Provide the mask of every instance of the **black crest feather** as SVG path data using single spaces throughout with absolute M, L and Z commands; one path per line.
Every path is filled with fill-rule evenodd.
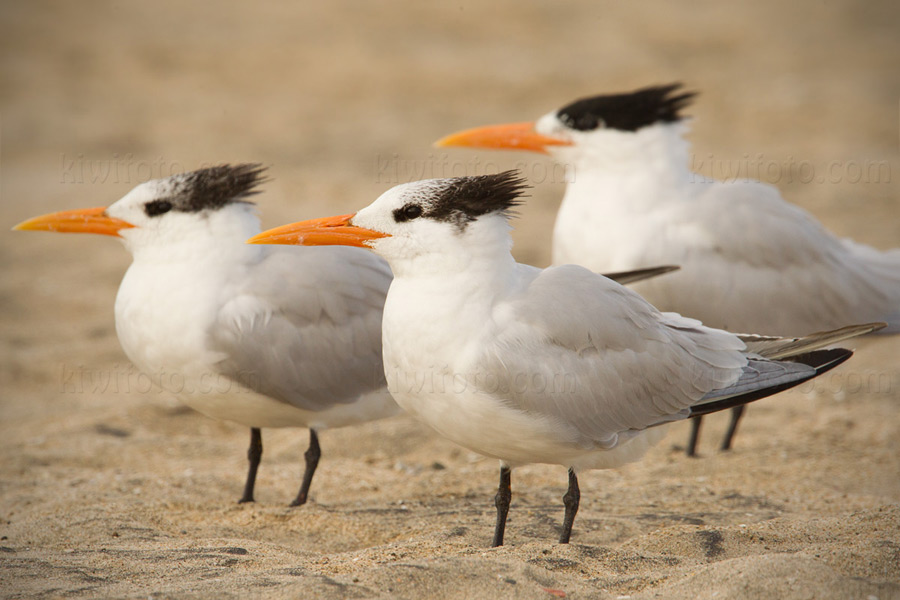
M 560 109 L 556 114 L 561 122 L 570 128 L 581 131 L 590 131 L 600 127 L 633 132 L 643 127 L 658 123 L 670 123 L 681 119 L 680 111 L 690 103 L 697 92 L 687 92 L 676 94 L 682 87 L 681 82 L 667 85 L 643 88 L 634 92 L 610 95 L 600 95 L 578 100 Z
M 522 194 L 529 186 L 517 170 L 509 170 L 495 174 L 461 177 L 441 180 L 442 186 L 434 199 L 428 203 L 423 216 L 436 220 L 456 223 L 460 228 L 464 228 L 470 222 L 485 214 L 508 211 L 521 204 Z
M 268 180 L 263 176 L 267 168 L 254 162 L 234 165 L 225 164 L 202 169 L 172 177 L 172 190 L 164 200 L 171 203 L 173 209 L 185 212 L 197 212 L 208 209 L 218 209 L 230 203 L 245 201 L 247 197 L 259 193 L 257 187 Z

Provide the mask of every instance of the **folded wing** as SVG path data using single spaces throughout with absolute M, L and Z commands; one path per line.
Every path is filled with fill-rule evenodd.
M 229 294 L 209 335 L 212 347 L 226 356 L 216 367 L 225 375 L 259 392 L 306 410 L 319 411 L 339 403 L 352 403 L 362 395 L 379 390 L 385 386 L 381 353 L 381 321 L 384 301 L 391 279 L 391 273 L 385 262 L 366 251 L 343 247 L 321 248 L 272 247 L 260 262 L 247 270 L 246 275 Z

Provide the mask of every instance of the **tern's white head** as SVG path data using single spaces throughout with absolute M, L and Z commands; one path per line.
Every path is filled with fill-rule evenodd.
M 632 92 L 583 98 L 545 115 L 536 121 L 483 127 L 457 132 L 438 141 L 437 146 L 457 146 L 534 151 L 549 154 L 559 161 L 581 167 L 604 167 L 637 159 L 645 161 L 653 156 L 678 153 L 678 161 L 686 147 L 681 137 L 687 128 L 680 113 L 689 103 L 696 93 L 680 91 L 681 84 L 674 84 L 644 88 Z
M 264 168 L 256 164 L 222 165 L 141 183 L 111 206 L 59 212 L 34 218 L 17 225 L 14 229 L 103 234 L 119 237 L 132 254 L 163 251 L 178 254 L 177 248 L 188 245 L 195 247 L 208 241 L 235 243 L 258 231 L 258 220 L 247 197 L 257 193 L 256 187 L 263 181 Z
M 453 264 L 463 267 L 474 257 L 509 254 L 510 242 L 507 220 L 527 185 L 515 170 L 498 174 L 418 181 L 397 186 L 384 193 L 372 204 L 357 213 L 295 223 L 267 231 L 251 239 L 251 243 L 309 245 L 345 245 L 369 248 L 385 258 L 398 276 L 412 268 L 419 273 L 451 268 Z

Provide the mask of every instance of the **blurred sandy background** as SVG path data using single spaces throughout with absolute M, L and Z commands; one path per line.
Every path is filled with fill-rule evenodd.
M 521 261 L 547 264 L 551 226 L 563 188 L 539 156 L 432 150 L 432 141 L 463 126 L 533 119 L 580 96 L 679 80 L 703 93 L 691 109 L 696 166 L 706 174 L 760 174 L 839 233 L 882 248 L 900 246 L 900 5 L 893 0 L 726 3 L 621 2 L 239 3 L 192 4 L 164 0 L 148 3 L 5 2 L 0 5 L 0 218 L 2 353 L 0 359 L 0 594 L 4 597 L 174 597 L 761 598 L 900 598 L 900 339 L 863 340 L 852 362 L 817 384 L 757 403 L 745 419 L 733 453 L 714 452 L 726 418 L 708 419 L 701 442 L 702 459 L 688 461 L 681 452 L 688 428 L 679 425 L 640 465 L 582 476 L 582 504 L 570 547 L 555 545 L 566 479 L 562 468 L 535 466 L 516 471 L 506 547 L 490 550 L 497 465 L 442 441 L 405 417 L 321 435 L 323 454 L 309 506 L 287 509 L 299 483 L 305 430 L 267 431 L 255 505 L 236 505 L 245 472 L 247 429 L 203 418 L 141 383 L 119 348 L 112 319 L 115 292 L 130 258 L 111 238 L 10 233 L 8 226 L 47 211 L 110 204 L 141 181 L 228 160 L 269 164 L 273 180 L 258 199 L 264 226 L 359 209 L 391 185 L 414 178 L 482 173 L 488 161 L 504 169 L 522 163 L 537 187 L 516 225 L 516 253 Z

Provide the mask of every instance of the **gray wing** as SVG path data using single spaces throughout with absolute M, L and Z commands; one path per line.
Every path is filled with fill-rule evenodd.
M 385 387 L 381 349 L 381 323 L 384 301 L 392 276 L 386 263 L 366 250 L 340 247 L 314 248 L 272 246 L 258 263 L 249 267 L 244 277 L 230 293 L 210 334 L 211 347 L 227 356 L 217 366 L 220 372 L 259 392 L 307 410 L 318 411 L 339 403 L 351 403 L 361 395 Z
M 537 275 L 523 291 L 497 309 L 503 331 L 481 359 L 485 369 L 501 378 L 491 391 L 511 406 L 553 420 L 577 433 L 583 443 L 615 444 L 618 434 L 688 417 L 688 408 L 719 390 L 730 395 L 732 387 L 764 386 L 801 377 L 778 365 L 764 370 L 749 368 L 744 343 L 737 337 L 672 313 L 660 313 L 631 290 L 579 267 L 570 265 L 548 269 Z
M 780 335 L 796 335 L 863 322 L 888 321 L 900 330 L 900 250 L 883 252 L 833 236 L 809 213 L 782 200 L 777 189 L 756 181 L 709 185 L 706 192 L 692 202 L 671 207 L 639 253 L 640 265 L 663 261 L 681 265 L 680 272 L 640 284 L 635 289 L 654 302 L 729 330 Z

